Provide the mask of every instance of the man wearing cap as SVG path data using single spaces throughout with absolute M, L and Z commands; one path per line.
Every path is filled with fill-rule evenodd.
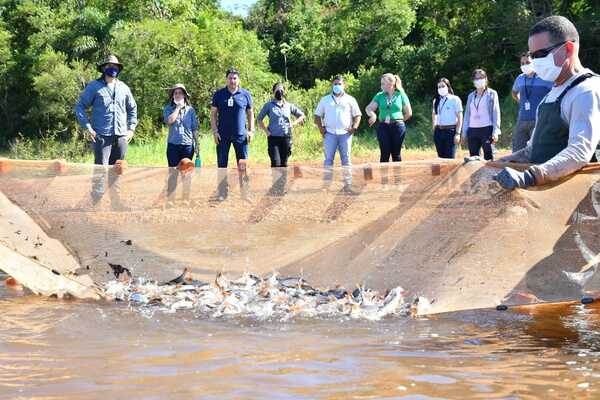
M 89 140 L 93 143 L 95 164 L 102 165 L 113 165 L 118 160 L 124 160 L 129 142 L 133 136 L 137 121 L 137 106 L 128 86 L 117 78 L 123 67 L 115 55 L 109 55 L 97 65 L 97 69 L 103 76 L 88 83 L 80 96 L 75 109 L 77 118 L 80 124 L 87 132 Z M 99 172 L 95 174 L 91 200 L 96 203 L 100 200 L 104 192 L 104 177 Z M 115 174 L 109 174 L 109 185 L 111 188 L 116 179 Z M 88 111 L 91 107 L 91 121 L 88 116 Z
M 529 52 L 533 62 L 534 69 L 541 79 L 554 82 L 554 86 L 538 106 L 536 122 L 532 137 L 525 148 L 499 161 L 526 162 L 535 164 L 523 172 L 510 168 L 505 168 L 493 178 L 503 187 L 510 190 L 518 187 L 523 188 L 555 181 L 580 169 L 594 158 L 600 139 L 600 77 L 582 66 L 579 57 L 579 36 L 575 27 L 568 19 L 561 16 L 550 16 L 540 21 L 531 29 L 528 40 Z

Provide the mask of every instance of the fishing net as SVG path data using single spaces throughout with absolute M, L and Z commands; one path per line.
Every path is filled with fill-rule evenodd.
M 238 169 L 192 168 L 149 168 L 127 167 L 125 163 L 110 167 L 63 163 L 4 160 L 0 162 L 0 211 L 3 215 L 0 244 L 58 273 L 75 272 L 99 283 L 114 279 L 116 273 L 125 268 L 132 274 L 161 282 L 171 279 L 187 267 L 197 279 L 213 280 L 217 272 L 238 276 L 246 272 L 262 277 L 276 271 L 280 276 L 300 276 L 315 286 L 354 288 L 358 284 L 382 291 L 398 286 L 432 301 L 430 312 L 577 299 L 595 295 L 600 286 L 597 272 L 600 226 L 600 172 L 579 173 L 558 184 L 528 190 L 504 191 L 490 178 L 498 172 L 497 166 L 476 162 L 465 164 L 442 160 L 369 165 L 329 169 L 299 165 L 287 168 L 242 167 Z M 27 218 L 33 220 L 41 233 L 27 230 Z M 27 214 L 16 216 L 8 211 L 16 207 Z M 56 240 L 54 248 L 46 237 Z

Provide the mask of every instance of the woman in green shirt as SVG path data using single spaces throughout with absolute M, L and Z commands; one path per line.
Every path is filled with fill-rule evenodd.
M 366 108 L 366 112 L 369 118 L 368 122 L 371 127 L 378 119 L 377 136 L 380 148 L 380 162 L 389 162 L 390 155 L 394 162 L 401 161 L 401 149 L 404 139 L 406 130 L 405 123 L 412 115 L 412 111 L 409 100 L 402 87 L 400 78 L 396 75 L 387 73 L 381 76 L 381 91 L 376 94 L 373 99 Z M 379 109 L 378 115 L 374 112 Z

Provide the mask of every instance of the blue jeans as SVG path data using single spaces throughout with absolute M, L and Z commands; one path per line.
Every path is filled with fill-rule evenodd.
M 395 123 L 388 123 L 380 122 L 377 128 L 377 137 L 380 148 L 380 162 L 389 162 L 390 155 L 393 162 L 397 162 L 401 161 L 401 150 L 407 128 L 403 122 Z
M 219 143 L 216 147 L 217 155 L 217 164 L 219 168 L 227 168 L 228 164 L 229 151 L 232 144 L 235 151 L 236 157 L 236 161 L 248 158 L 248 143 L 247 138 L 244 138 L 243 141 L 239 141 L 239 138 L 225 137 L 221 136 L 221 139 Z
M 339 151 L 342 166 L 351 166 L 350 153 L 351 153 L 352 135 L 350 134 L 338 135 L 327 132 L 325 135 L 323 142 L 325 158 L 324 167 L 333 166 L 336 151 Z
M 350 154 L 351 154 L 352 135 L 350 134 L 338 135 L 327 132 L 324 138 L 323 143 L 325 158 L 324 165 L 326 169 L 324 173 L 324 180 L 331 182 L 333 175 L 331 167 L 333 167 L 336 151 L 339 151 L 342 166 L 347 167 L 342 170 L 345 185 L 350 185 L 352 182 L 352 172 L 350 168 L 351 164 Z

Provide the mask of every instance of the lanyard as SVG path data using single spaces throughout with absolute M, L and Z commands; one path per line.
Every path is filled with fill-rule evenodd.
M 344 95 L 343 93 L 340 97 L 340 99 L 339 103 L 336 99 L 336 95 L 335 97 L 333 94 L 331 96 L 333 100 L 337 107 L 338 106 L 340 105 L 342 100 L 341 99 Z
M 527 76 L 524 77 L 524 82 L 525 100 L 528 101 L 529 101 L 530 95 L 530 89 L 533 87 L 536 76 L 534 75 L 531 79 L 531 84 L 528 90 L 527 81 Z
M 440 104 L 438 104 L 438 108 L 437 113 L 438 115 L 442 113 L 441 112 L 445 103 L 448 99 L 448 96 L 444 96 L 444 101 Z
M 111 89 L 108 83 L 108 82 L 105 81 L 107 87 L 112 98 L 112 102 L 114 105 L 115 101 L 116 93 L 117 82 L 116 80 L 112 82 L 114 82 L 114 86 L 112 90 Z
M 387 111 L 390 111 L 391 109 L 391 105 L 395 103 L 399 95 L 398 94 L 394 94 L 391 99 L 386 94 L 386 99 L 385 97 L 386 103 L 386 107 Z
M 475 97 L 473 103 L 476 111 L 478 114 L 478 109 L 480 104 L 483 99 L 483 97 L 486 92 L 487 91 L 484 91 L 479 99 L 479 102 L 477 102 L 477 92 L 475 92 Z

